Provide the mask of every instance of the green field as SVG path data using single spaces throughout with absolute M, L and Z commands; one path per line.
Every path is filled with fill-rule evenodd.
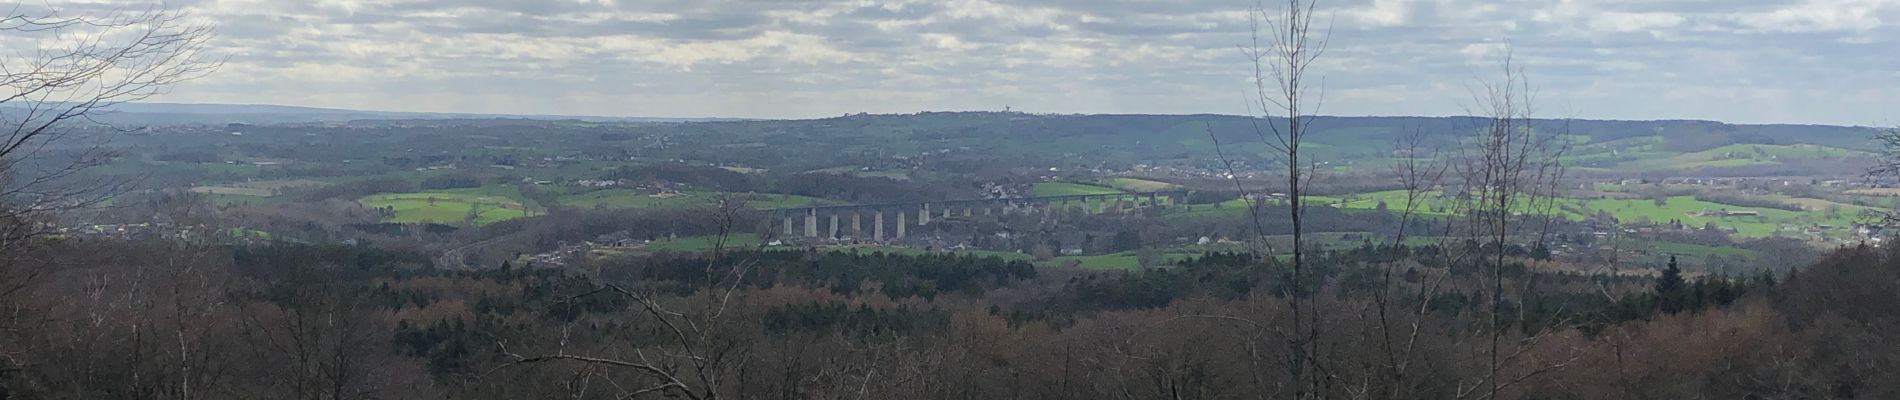
M 711 206 L 716 203 L 717 192 L 684 192 L 663 196 L 624 189 L 605 189 L 587 192 L 562 195 L 559 200 L 563 206 L 577 208 L 618 209 L 661 208 L 686 208 Z M 827 203 L 822 199 L 804 196 L 777 194 L 753 194 L 748 197 L 748 204 L 751 208 L 760 209 L 792 208 Z
M 1058 196 L 1083 195 L 1116 194 L 1124 193 L 1123 191 L 1108 187 L 1082 184 L 1059 182 L 1043 182 L 1032 185 L 1032 193 L 1037 197 Z
M 1731 144 L 1694 152 L 1680 152 L 1665 148 L 1666 139 L 1661 136 L 1638 136 L 1605 141 L 1577 144 L 1563 159 L 1572 165 L 1583 169 L 1604 172 L 1619 171 L 1626 172 L 1779 165 L 1806 160 L 1824 160 L 1866 157 L 1871 153 L 1846 148 L 1812 144 Z
M 1856 222 L 1857 212 L 1844 212 L 1831 216 L 1822 210 L 1800 211 L 1744 207 L 1696 200 L 1693 196 L 1670 197 L 1665 205 L 1659 206 L 1647 199 L 1570 201 L 1581 203 L 1588 212 L 1605 211 L 1622 221 L 1647 219 L 1658 223 L 1679 219 L 1685 226 L 1698 227 L 1712 223 L 1718 227 L 1733 228 L 1740 237 L 1759 237 L 1772 236 L 1786 226 L 1799 228 L 1820 224 L 1832 225 L 1838 228 L 1849 227 Z M 1758 212 L 1760 216 L 1737 216 L 1697 215 L 1707 210 L 1748 211 Z
M 1184 217 L 1218 215 L 1244 215 L 1249 203 L 1243 199 L 1235 199 L 1221 202 L 1217 204 L 1193 204 L 1182 207 L 1171 208 L 1166 215 Z
M 465 220 L 471 207 L 480 204 L 480 216 L 476 220 L 476 224 L 485 224 L 533 215 L 543 210 L 525 203 L 525 198 L 515 185 L 489 185 L 484 187 L 427 191 L 423 192 L 373 195 L 359 199 L 359 203 L 374 208 L 393 208 L 395 213 L 389 222 L 408 223 L 428 222 L 439 223 L 456 223 Z M 561 195 L 558 202 L 565 207 L 588 209 L 623 209 L 707 207 L 715 204 L 717 192 L 683 192 L 664 196 L 624 189 L 603 189 Z M 827 204 L 826 200 L 803 196 L 776 194 L 753 194 L 748 197 L 749 205 L 755 209 L 791 208 L 819 204 Z
M 445 190 L 427 192 L 371 195 L 357 201 L 367 207 L 393 209 L 394 215 L 388 221 L 402 223 L 436 223 L 451 224 L 465 221 L 472 209 L 478 212 L 473 222 L 479 225 L 528 216 L 532 212 L 515 199 L 507 197 L 466 193 L 472 190 Z
M 1173 185 L 1165 182 L 1131 178 L 1118 177 L 1105 179 L 1103 183 L 1120 190 L 1132 192 L 1150 192 L 1166 190 L 1173 187 Z
M 1762 144 L 1732 144 L 1701 151 L 1671 155 L 1666 153 L 1654 154 L 1652 158 L 1630 161 L 1618 165 L 1621 169 L 1648 170 L 1673 169 L 1687 169 L 1760 165 L 1774 165 L 1789 161 L 1807 159 L 1839 159 L 1865 155 L 1867 153 L 1845 149 L 1809 144 L 1780 145 Z
M 1760 237 L 1773 236 L 1787 227 L 1797 229 L 1815 225 L 1831 225 L 1837 228 L 1849 227 L 1858 221 L 1859 212 L 1866 207 L 1843 205 L 1832 215 L 1824 209 L 1797 211 L 1732 205 L 1698 200 L 1692 196 L 1669 197 L 1664 204 L 1659 205 L 1650 199 L 1562 199 L 1557 202 L 1557 213 L 1573 220 L 1582 220 L 1603 212 L 1623 222 L 1648 221 L 1654 223 L 1666 223 L 1679 220 L 1686 227 L 1701 227 L 1711 223 L 1718 227 L 1733 229 L 1738 237 Z M 1405 202 L 1404 191 L 1384 191 L 1347 196 L 1336 207 L 1355 209 L 1373 209 L 1383 200 L 1392 211 L 1400 210 Z M 1452 206 L 1453 200 L 1439 197 L 1424 202 L 1418 213 L 1422 215 L 1441 215 Z M 1721 211 L 1751 211 L 1761 214 L 1757 216 L 1720 216 Z
M 1639 249 L 1651 254 L 1665 254 L 1682 256 L 1687 258 L 1698 259 L 1714 255 L 1725 257 L 1743 259 L 1754 259 L 1760 256 L 1756 250 L 1734 247 L 1722 247 L 1660 241 L 1646 241 L 1638 245 Z
M 1832 225 L 1831 235 L 1840 235 L 1860 221 L 1860 213 L 1871 208 L 1861 206 L 1828 202 L 1815 199 L 1783 199 L 1792 204 L 1817 205 L 1834 205 L 1832 213 L 1825 206 L 1802 211 L 1732 205 L 1698 200 L 1692 196 L 1673 196 L 1660 206 L 1650 199 L 1560 199 L 1552 212 L 1574 221 L 1594 217 L 1603 212 L 1623 223 L 1643 221 L 1660 224 L 1678 221 L 1688 228 L 1699 228 L 1711 223 L 1719 228 L 1732 229 L 1737 237 L 1752 238 L 1789 234 L 1818 225 Z M 1314 206 L 1326 206 L 1356 210 L 1375 210 L 1382 201 L 1390 213 L 1402 211 L 1405 204 L 1405 192 L 1396 190 L 1337 196 L 1307 196 L 1308 202 Z M 1245 200 L 1229 200 L 1216 208 L 1212 205 L 1194 205 L 1191 210 L 1181 210 L 1170 214 L 1184 216 L 1229 214 L 1238 215 L 1245 212 Z M 1447 216 L 1455 205 L 1455 200 L 1439 196 L 1434 191 L 1413 213 L 1420 216 Z M 1725 211 L 1750 211 L 1760 214 L 1755 216 L 1722 216 Z M 1520 212 L 1534 212 L 1530 207 L 1519 205 Z
M 1407 192 L 1400 190 L 1387 191 L 1364 193 L 1333 197 L 1308 197 L 1316 203 L 1323 204 L 1338 208 L 1355 209 L 1377 209 L 1380 203 L 1384 203 L 1389 212 L 1403 212 L 1407 203 Z M 1419 200 L 1417 208 L 1412 211 L 1416 215 L 1440 216 L 1448 214 L 1455 204 L 1455 200 L 1439 196 L 1438 192 L 1423 193 L 1424 198 Z

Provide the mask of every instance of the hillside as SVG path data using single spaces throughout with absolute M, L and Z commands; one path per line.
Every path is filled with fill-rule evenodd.
M 563 115 L 456 113 L 430 112 L 399 112 L 274 105 L 231 104 L 139 103 L 127 103 L 110 106 L 92 116 L 92 122 L 116 125 L 157 126 L 244 124 L 289 124 L 389 120 L 462 120 L 517 119 L 548 121 L 576 121 L 618 123 L 666 122 L 689 122 L 731 120 L 718 118 L 665 118 Z M 21 112 L 16 107 L 0 107 L 0 115 Z
M 727 152 L 715 156 L 735 163 L 803 149 L 878 157 L 905 156 L 955 160 L 960 153 L 1015 160 L 1033 164 L 1075 167 L 1125 167 L 1132 164 L 1183 165 L 1214 169 L 1223 153 L 1242 169 L 1260 169 L 1271 164 L 1272 147 L 1265 140 L 1279 121 L 1220 115 L 1041 115 L 972 112 L 895 115 L 864 115 L 812 120 L 713 122 L 674 125 L 664 129 L 683 144 L 719 146 Z M 1582 172 L 1673 172 L 1724 175 L 1816 175 L 1852 170 L 1870 154 L 1852 149 L 1868 148 L 1872 128 L 1794 125 L 1738 125 L 1704 121 L 1656 121 L 1538 120 L 1531 124 L 1541 131 L 1561 135 L 1575 147 L 1569 153 Z M 1340 173 L 1384 171 L 1397 138 L 1416 133 L 1425 137 L 1428 144 L 1451 152 L 1461 147 L 1459 141 L 1481 128 L 1482 119 L 1459 117 L 1318 117 L 1309 122 L 1310 135 L 1302 150 L 1325 167 Z
M 807 120 L 713 120 L 655 124 L 656 119 L 392 113 L 290 107 L 138 104 L 99 118 L 109 123 L 171 123 L 248 134 L 331 134 L 304 130 L 320 125 L 365 130 L 422 128 L 548 152 L 542 156 L 612 147 L 653 159 L 682 159 L 779 171 L 936 169 L 980 172 L 1014 166 L 1046 168 L 1128 170 L 1139 164 L 1208 172 L 1226 169 L 1222 155 L 1241 171 L 1277 169 L 1268 140 L 1282 120 L 1220 115 L 1045 115 L 986 112 L 933 112 L 897 115 L 859 115 Z M 1558 135 L 1572 146 L 1566 157 L 1576 173 L 1585 176 L 1837 176 L 1864 168 L 1871 128 L 1803 125 L 1740 125 L 1706 121 L 1537 120 L 1531 123 L 1538 131 Z M 1482 127 L 1483 119 L 1464 117 L 1316 117 L 1307 126 L 1312 129 L 1302 152 L 1332 174 L 1384 174 L 1398 138 L 1416 134 L 1428 145 L 1450 153 L 1466 147 L 1460 143 Z M 303 140 L 301 135 L 241 141 Z M 263 125 L 227 127 L 226 122 L 255 122 Z M 456 150 L 461 143 L 442 143 L 442 150 Z M 218 141 L 236 145 L 236 137 Z

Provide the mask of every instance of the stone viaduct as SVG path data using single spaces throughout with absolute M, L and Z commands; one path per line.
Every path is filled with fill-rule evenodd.
M 933 219 L 944 220 L 959 216 L 966 217 L 1014 212 L 1044 212 L 1053 217 L 1057 211 L 1069 208 L 1069 204 L 1078 204 L 1086 213 L 1101 213 L 1113 209 L 1125 210 L 1142 207 L 1164 207 L 1171 204 L 1184 204 L 1188 191 L 1174 191 L 1025 197 L 904 203 L 817 206 L 773 209 L 765 211 L 783 221 L 783 236 L 788 237 L 829 238 L 851 237 L 878 241 L 902 239 L 911 225 L 928 226 Z

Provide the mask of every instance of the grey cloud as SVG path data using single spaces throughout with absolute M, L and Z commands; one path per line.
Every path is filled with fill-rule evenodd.
M 614 1 L 420 0 L 346 4 L 302 0 L 184 0 L 169 3 L 221 24 L 218 46 L 233 57 L 227 71 L 174 91 L 170 100 L 293 104 L 399 110 L 621 115 L 798 117 L 981 107 L 1057 112 L 1242 112 L 1247 63 L 1233 47 L 1246 40 L 1248 0 L 888 0 L 618 0 Z M 1493 73 L 1504 42 L 1535 78 L 1544 97 L 1589 118 L 1703 118 L 1748 121 L 1864 123 L 1900 102 L 1900 92 L 1866 95 L 1864 90 L 1900 84 L 1900 61 L 1893 54 L 1900 29 L 1883 22 L 1900 20 L 1900 1 L 1778 0 L 1321 0 L 1334 40 L 1322 65 L 1328 92 L 1339 94 L 1324 111 L 1341 114 L 1456 114 L 1466 85 Z M 115 6 L 74 0 L 51 0 L 57 5 L 95 10 Z M 1855 92 L 1838 100 L 1814 95 L 1817 91 Z

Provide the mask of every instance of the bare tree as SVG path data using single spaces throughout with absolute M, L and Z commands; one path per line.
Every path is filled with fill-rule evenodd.
M 60 274 L 33 288 L 29 307 L 41 315 L 30 320 L 29 339 L 0 351 L 0 370 L 17 369 L 31 371 L 32 381 L 8 382 L 26 390 L 26 397 L 54 395 L 71 398 L 102 398 L 111 393 L 137 393 L 157 399 L 217 398 L 216 392 L 229 390 L 231 341 L 223 264 L 204 247 L 176 242 L 144 242 L 64 248 L 63 257 L 85 259 L 71 267 L 84 272 Z M 100 254 L 74 254 L 80 250 Z
M 1393 176 L 1405 194 L 1405 202 L 1399 210 L 1399 221 L 1393 238 L 1395 247 L 1404 245 L 1408 228 L 1420 209 L 1437 196 L 1432 193 L 1441 183 L 1451 165 L 1444 160 L 1442 149 L 1434 146 L 1427 151 L 1425 131 L 1414 130 L 1407 134 L 1395 139 L 1392 155 L 1395 159 L 1392 169 Z
M 1394 281 L 1396 269 L 1408 263 L 1404 256 L 1407 230 L 1420 208 L 1438 197 L 1432 193 L 1440 184 L 1451 165 L 1443 157 L 1443 152 L 1436 146 L 1427 151 L 1425 131 L 1414 130 L 1395 139 L 1392 155 L 1395 159 L 1392 169 L 1393 176 L 1405 193 L 1405 200 L 1398 210 L 1399 220 L 1393 236 L 1392 251 L 1401 257 L 1384 263 L 1381 268 L 1380 287 L 1374 294 L 1374 301 L 1378 341 L 1385 359 L 1382 372 L 1386 381 L 1385 393 L 1392 399 L 1405 398 L 1407 394 L 1403 387 L 1420 335 L 1425 314 L 1429 311 L 1429 300 L 1438 290 L 1449 274 L 1440 274 L 1417 285 L 1415 292 L 1398 293 L 1402 285 Z M 1409 326 L 1396 328 L 1394 319 L 1399 311 L 1409 311 Z M 1395 299 L 1415 299 L 1417 304 L 1403 305 L 1395 304 Z
M 212 26 L 187 22 L 187 15 L 157 9 L 82 16 L 29 8 L 21 3 L 0 7 L 0 40 L 37 40 L 38 48 L 12 50 L 0 56 L 0 308 L 11 308 L 9 298 L 46 277 L 54 262 L 41 251 L 51 227 L 47 217 L 55 213 L 97 203 L 118 186 L 110 183 L 78 184 L 61 181 L 101 161 L 108 155 L 101 145 L 60 147 L 79 122 L 90 122 L 90 117 L 116 104 L 145 99 L 163 92 L 173 84 L 207 74 L 220 64 L 204 56 L 204 45 L 212 36 Z M 8 323 L 0 319 L 0 331 L 6 331 Z M 57 150 L 61 157 L 43 157 Z
M 1871 138 L 1880 145 L 1875 165 L 1866 170 L 1866 178 L 1871 184 L 1900 179 L 1900 127 L 1889 127 L 1877 130 Z M 1863 218 L 1877 221 L 1884 225 L 1892 225 L 1900 220 L 1900 215 L 1896 215 L 1900 210 L 1890 209 L 1882 210 L 1868 209 L 1863 212 Z
M 702 285 L 682 302 L 683 306 L 669 305 L 654 291 L 616 284 L 608 284 L 574 299 L 598 295 L 619 296 L 632 301 L 637 310 L 658 325 L 662 339 L 611 354 L 571 353 L 564 338 L 553 353 L 525 354 L 510 351 L 504 343 L 500 349 L 508 361 L 493 369 L 490 373 L 515 366 L 544 363 L 569 362 L 596 368 L 632 371 L 651 380 L 653 384 L 637 387 L 620 387 L 618 398 L 634 398 L 648 394 L 703 400 L 719 399 L 725 390 L 724 381 L 728 369 L 744 363 L 745 354 L 734 352 L 740 347 L 726 342 L 727 312 L 735 297 L 741 295 L 754 260 L 723 260 L 731 236 L 745 213 L 752 212 L 747 195 L 728 194 L 719 196 L 712 216 L 718 231 L 708 258 Z
M 389 332 L 394 329 L 390 315 L 376 306 L 370 289 L 334 278 L 335 265 L 292 267 L 278 291 L 279 300 L 238 305 L 238 334 L 249 359 L 264 360 L 251 368 L 232 372 L 251 385 L 240 386 L 241 397 L 254 398 L 276 395 L 280 398 L 318 400 L 358 400 L 392 398 L 434 398 L 431 388 L 418 380 L 424 373 L 419 362 L 399 356 Z
M 1293 398 L 1325 398 L 1332 378 L 1320 365 L 1320 333 L 1317 303 L 1304 298 L 1312 291 L 1324 286 L 1324 280 L 1310 278 L 1305 255 L 1303 194 L 1315 171 L 1315 163 L 1301 161 L 1299 152 L 1312 117 L 1308 109 L 1318 109 L 1321 93 L 1307 83 L 1310 66 L 1326 51 L 1328 32 L 1315 32 L 1313 23 L 1317 0 L 1285 0 L 1282 8 L 1270 9 L 1262 2 L 1250 10 L 1250 41 L 1239 48 L 1252 64 L 1250 107 L 1258 106 L 1263 116 L 1249 119 L 1257 139 L 1273 151 L 1267 157 L 1282 162 L 1286 169 L 1285 184 L 1292 236 L 1290 273 L 1283 277 L 1289 284 L 1285 299 L 1290 312 L 1290 326 L 1285 328 L 1259 323 L 1255 318 L 1227 315 L 1184 315 L 1180 319 L 1202 319 L 1228 322 L 1234 327 L 1249 332 L 1248 338 L 1260 338 L 1270 334 L 1283 340 L 1289 351 L 1282 365 L 1288 370 Z M 1253 233 L 1247 249 L 1258 259 L 1271 262 L 1273 255 L 1267 243 L 1258 200 L 1250 193 L 1212 126 L 1207 125 L 1207 132 L 1228 175 L 1246 203 Z M 1256 365 L 1264 352 L 1251 351 Z M 1283 126 L 1273 118 L 1283 118 Z
M 1534 212 L 1550 212 L 1547 197 L 1553 196 L 1563 171 L 1560 160 L 1568 146 L 1557 132 L 1540 131 L 1533 117 L 1535 94 L 1523 69 L 1515 65 L 1508 49 L 1502 64 L 1504 74 L 1501 81 L 1480 83 L 1472 89 L 1476 114 L 1484 121 L 1468 145 L 1458 170 L 1463 179 L 1466 202 L 1467 235 L 1486 253 L 1477 263 L 1484 267 L 1488 308 L 1485 326 L 1489 339 L 1481 351 L 1486 357 L 1487 372 L 1468 388 L 1461 383 L 1459 398 L 1496 398 L 1503 389 L 1567 364 L 1576 358 L 1530 368 L 1512 368 L 1508 377 L 1504 368 L 1517 361 L 1550 331 L 1539 329 L 1513 343 L 1513 349 L 1504 349 L 1504 336 L 1508 328 L 1503 303 L 1507 301 L 1505 272 L 1514 238 L 1526 236 L 1541 242 L 1548 223 L 1537 226 L 1538 232 L 1528 232 L 1517 223 L 1547 218 Z M 1529 279 L 1521 279 L 1515 288 L 1520 300 L 1534 282 Z M 1522 306 L 1515 324 L 1524 324 Z
M 1252 64 L 1250 107 L 1258 106 L 1263 116 L 1249 119 L 1257 138 L 1274 152 L 1267 157 L 1283 162 L 1286 169 L 1287 202 L 1292 234 L 1291 273 L 1284 277 L 1289 283 L 1289 292 L 1284 295 L 1291 312 L 1290 329 L 1273 329 L 1291 350 L 1284 364 L 1290 373 L 1295 398 L 1324 397 L 1329 378 L 1323 375 L 1319 366 L 1320 333 L 1316 305 L 1306 299 L 1309 283 L 1322 288 L 1324 282 L 1310 282 L 1305 255 L 1303 194 L 1316 168 L 1312 163 L 1302 164 L 1299 153 L 1312 117 L 1307 110 L 1317 108 L 1323 95 L 1307 84 L 1310 66 L 1324 53 L 1328 42 L 1328 32 L 1314 32 L 1313 20 L 1317 5 L 1316 0 L 1286 0 L 1282 8 L 1270 9 L 1262 2 L 1250 10 L 1250 41 L 1239 48 Z M 1259 259 L 1272 260 L 1271 248 L 1267 244 L 1258 202 L 1241 181 L 1241 177 L 1212 126 L 1206 128 L 1217 155 L 1245 202 L 1254 237 L 1248 241 L 1248 250 Z M 1248 323 L 1235 325 L 1242 329 L 1262 329 L 1266 326 L 1244 317 L 1200 315 L 1186 317 Z M 1273 120 L 1283 116 L 1284 126 Z
M 1260 206 L 1253 192 L 1249 190 L 1243 182 L 1233 159 L 1227 156 L 1225 149 L 1211 123 L 1204 123 L 1204 128 L 1214 146 L 1217 158 L 1226 171 L 1227 177 L 1234 185 L 1246 209 L 1253 235 L 1246 243 L 1247 249 L 1251 254 L 1258 256 L 1262 254 L 1266 246 L 1265 230 L 1261 219 Z
M 1253 63 L 1252 79 L 1257 103 L 1268 118 L 1278 112 L 1285 122 L 1284 127 L 1270 121 L 1262 129 L 1257 119 L 1255 129 L 1262 141 L 1274 150 L 1286 167 L 1286 185 L 1292 236 L 1290 288 L 1294 292 L 1286 296 L 1292 309 L 1292 335 L 1288 344 L 1297 350 L 1288 364 L 1296 385 L 1295 398 L 1322 396 L 1327 380 L 1317 367 L 1320 332 L 1316 306 L 1302 299 L 1309 290 L 1306 264 L 1303 219 L 1305 212 L 1302 196 L 1316 167 L 1302 163 L 1299 153 L 1312 117 L 1309 108 L 1318 109 L 1324 94 L 1308 84 L 1310 67 L 1326 50 L 1329 34 L 1314 31 L 1316 0 L 1286 0 L 1282 8 L 1270 10 L 1263 4 L 1256 7 L 1250 20 L 1251 41 L 1242 49 Z
M 205 57 L 203 47 L 212 35 L 212 26 L 187 22 L 186 15 L 159 10 L 91 16 L 67 16 L 55 11 L 34 11 L 17 4 L 0 15 L 0 36 L 41 40 L 41 47 L 27 52 L 8 52 L 19 55 L 0 59 L 0 253 L 9 255 L 0 261 L 0 276 L 16 286 L 36 279 L 44 268 L 23 268 L 37 263 L 16 256 L 28 253 L 19 250 L 49 232 L 44 219 L 50 213 L 98 203 L 113 185 L 53 184 L 103 160 L 107 154 L 100 146 L 80 147 L 58 161 L 37 159 L 73 131 L 75 125 L 114 105 L 145 99 L 164 92 L 170 85 L 204 75 L 220 64 Z
M 1628 292 L 1616 286 L 1617 281 L 1624 277 L 1620 256 L 1626 238 L 1621 229 L 1610 229 L 1602 240 L 1609 242 L 1608 254 L 1603 256 L 1603 266 L 1595 275 L 1595 284 L 1599 295 L 1609 304 L 1617 304 L 1623 301 Z M 1638 397 L 1633 391 L 1633 385 L 1628 375 L 1626 356 L 1630 355 L 1628 350 L 1636 340 L 1633 336 L 1636 332 L 1629 327 L 1608 327 L 1597 336 L 1610 347 L 1612 354 L 1612 367 L 1614 371 L 1617 393 L 1626 397 Z M 1606 320 L 1612 316 L 1599 314 L 1593 317 Z
M 204 47 L 214 34 L 212 25 L 191 22 L 186 14 L 158 9 L 93 16 L 65 16 L 56 11 L 33 12 L 18 6 L 0 16 L 0 34 L 37 39 L 43 44 L 31 54 L 0 60 L 0 173 L 8 182 L 0 196 L 13 202 L 0 217 L 17 218 L 40 212 L 70 208 L 84 202 L 79 196 L 93 193 L 90 187 L 53 187 L 50 183 L 99 162 L 105 154 L 97 147 L 82 150 L 68 161 L 51 164 L 31 161 L 73 132 L 80 122 L 98 123 L 92 118 L 116 105 L 143 100 L 166 92 L 172 85 L 208 74 L 222 63 L 207 56 Z
M 1877 129 L 1871 138 L 1881 146 L 1880 156 L 1876 164 L 1868 169 L 1867 174 L 1870 179 L 1887 179 L 1900 178 L 1900 127 Z

